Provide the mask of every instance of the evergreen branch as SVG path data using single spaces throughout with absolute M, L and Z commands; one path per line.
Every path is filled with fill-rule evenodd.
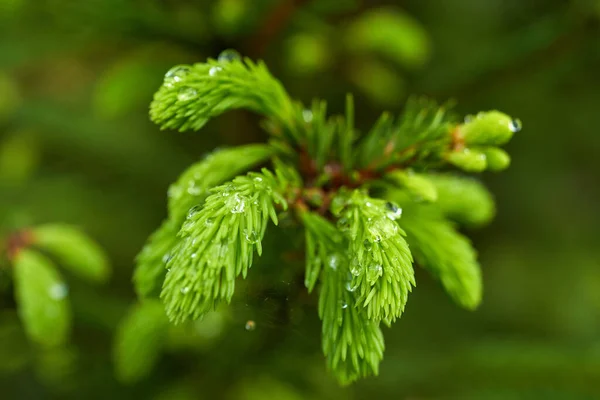
M 343 234 L 327 220 L 314 213 L 304 212 L 301 216 L 306 229 L 307 240 L 312 240 L 315 247 L 307 246 L 307 287 L 311 290 L 317 275 L 321 275 L 321 289 L 319 295 L 319 315 L 323 322 L 322 333 L 322 346 L 329 368 L 341 384 L 347 384 L 361 377 L 378 374 L 379 362 L 383 359 L 384 343 L 383 336 L 378 322 L 368 318 L 364 310 L 358 303 L 352 281 L 347 254 L 348 246 Z
M 264 161 L 272 155 L 273 150 L 270 146 L 258 144 L 252 144 L 235 148 L 215 151 L 199 162 L 189 167 L 169 189 L 169 218 L 165 220 L 159 229 L 152 234 L 137 257 L 133 280 L 138 297 L 143 298 L 158 296 L 166 271 L 166 263 L 177 240 L 177 233 L 191 208 L 202 204 L 208 195 L 211 188 Z
M 486 224 L 494 217 L 495 211 L 495 207 L 494 200 L 491 194 L 482 183 L 475 179 L 468 177 L 450 174 L 428 174 L 428 178 L 434 185 L 438 194 L 437 200 L 435 204 L 444 216 L 460 224 L 468 226 L 480 226 Z
M 411 194 L 415 201 L 435 202 L 438 198 L 438 193 L 435 185 L 427 174 L 416 173 L 411 170 L 396 170 L 385 175 L 385 178 L 390 180 L 399 187 L 404 189 Z
M 304 211 L 301 215 L 303 223 L 305 227 L 306 243 L 306 264 L 305 285 L 311 293 L 321 273 L 323 263 L 329 261 L 331 249 L 336 248 L 347 248 L 347 243 L 340 231 L 333 226 L 330 222 L 316 214 Z M 332 257 L 335 263 L 336 256 Z
M 177 234 L 182 223 L 174 219 L 167 219 L 161 225 L 148 239 L 140 252 L 136 258 L 136 265 L 133 277 L 134 288 L 138 298 L 143 299 L 154 297 L 158 297 L 166 274 L 166 263 L 171 256 L 170 252 L 178 241 Z
M 379 364 L 383 357 L 384 347 L 384 339 L 378 322 L 368 317 L 356 299 L 348 280 L 348 259 L 342 255 L 338 255 L 336 260 L 329 261 L 338 267 L 332 268 L 330 264 L 323 274 L 323 281 L 319 298 L 319 314 L 323 322 L 322 333 L 322 343 L 323 351 L 327 359 L 328 368 L 332 371 L 341 384 L 348 384 L 362 377 L 373 375 L 378 375 Z
M 405 234 L 395 220 L 401 216 L 401 210 L 393 204 L 383 200 L 371 198 L 362 191 L 355 190 L 349 195 L 341 194 L 334 199 L 331 207 L 333 214 L 339 217 L 338 225 L 345 233 L 349 241 L 349 249 L 351 261 L 352 284 L 357 290 L 357 303 L 364 308 L 369 319 L 382 320 L 389 324 L 402 314 L 410 291 L 415 284 L 411 253 L 404 238 Z
M 190 318 L 196 319 L 212 309 L 221 301 L 229 302 L 234 292 L 235 278 L 239 275 L 245 277 L 252 264 L 254 249 L 260 255 L 262 251 L 261 243 L 269 216 L 276 225 L 277 217 L 274 205 L 279 204 L 285 208 L 287 203 L 280 193 L 279 183 L 272 173 L 263 169 L 262 173 L 250 173 L 246 176 L 237 177 L 229 183 L 213 189 L 202 208 L 192 209 L 179 234 L 178 242 L 174 250 L 174 256 L 167 263 L 168 270 L 161 294 L 170 320 L 178 324 Z
M 478 183 L 460 177 L 430 173 L 432 169 L 453 165 L 465 171 L 502 170 L 511 163 L 508 154 L 500 148 L 520 129 L 520 122 L 498 111 L 481 112 L 460 122 L 448 104 L 440 105 L 423 98 L 411 99 L 398 119 L 385 113 L 365 136 L 354 129 L 354 107 L 351 95 L 347 97 L 345 115 L 328 116 L 326 102 L 314 100 L 310 109 L 292 100 L 263 64 L 240 59 L 229 51 L 216 61 L 173 68 L 167 75 L 151 106 L 151 118 L 163 128 L 199 129 L 211 118 L 236 108 L 246 108 L 264 116 L 263 127 L 273 136 L 267 146 L 253 145 L 221 151 L 189 168 L 170 189 L 169 220 L 154 234 L 139 258 L 135 277 L 137 292 L 146 297 L 155 292 L 164 273 L 164 257 L 168 267 L 161 294 L 169 320 L 176 323 L 202 316 L 222 301 L 230 302 L 238 275 L 245 277 L 252 263 L 254 250 L 260 255 L 268 218 L 277 223 L 276 203 L 285 208 L 290 203 L 305 228 L 306 252 L 305 286 L 311 293 L 320 279 L 319 315 L 323 321 L 323 348 L 330 369 L 343 384 L 376 372 L 383 355 L 383 338 L 379 327 L 380 321 L 389 325 L 401 316 L 415 281 L 412 250 L 417 261 L 438 276 L 447 291 L 462 307 L 475 308 L 481 299 L 481 278 L 475 252 L 467 239 L 454 230 L 451 220 L 468 225 L 482 224 L 492 217 L 495 208 L 488 192 Z M 275 167 L 276 176 L 266 170 L 238 177 L 218 187 L 212 187 L 269 159 Z M 400 222 L 402 211 L 395 203 L 371 196 L 392 197 L 408 211 Z
M 465 308 L 470 309 L 476 308 L 480 304 L 482 293 L 482 284 L 480 267 L 476 258 L 476 253 L 468 239 L 456 231 L 452 225 L 444 219 L 440 212 L 431 206 L 413 205 L 406 208 L 400 224 L 407 233 L 407 239 L 418 264 L 432 272 L 435 276 L 439 278 L 445 289 L 455 302 Z
M 110 276 L 110 269 L 107 257 L 98 244 L 88 237 L 75 227 L 63 224 L 45 224 L 47 225 L 37 226 L 31 230 L 32 239 L 34 244 L 54 256 L 61 262 L 63 266 L 69 269 L 79 276 L 90 281 L 105 282 Z
M 150 110 L 151 119 L 164 129 L 198 130 L 210 119 L 230 110 L 244 108 L 277 120 L 287 122 L 293 113 L 293 104 L 282 85 L 269 72 L 263 62 L 256 64 L 247 58 L 242 61 L 230 53 L 220 55 L 219 61 L 210 59 L 205 63 L 198 63 L 190 66 L 182 65 L 174 67 L 166 74 L 164 83 L 155 95 Z
M 24 325 L 26 334 L 35 342 L 49 347 L 63 344 L 69 335 L 71 324 L 71 313 L 67 296 L 67 287 L 60 274 L 52 262 L 37 251 L 28 249 L 20 249 L 14 259 L 14 278 L 16 290 L 15 294 L 20 317 Z
M 126 383 L 133 383 L 146 376 L 152 369 L 158 360 L 166 338 L 169 324 L 164 314 L 164 307 L 159 301 L 150 300 L 134 306 L 120 323 L 117 329 L 113 346 L 113 357 L 115 365 L 116 374 L 119 380 Z
M 189 167 L 170 187 L 168 193 L 169 200 L 168 204 L 170 217 L 178 221 L 183 221 L 189 210 L 194 206 L 201 204 L 209 194 L 209 190 L 214 186 L 226 181 L 266 161 L 273 155 L 274 149 L 266 144 L 251 144 L 234 148 L 218 150 L 208 155 L 202 160 Z

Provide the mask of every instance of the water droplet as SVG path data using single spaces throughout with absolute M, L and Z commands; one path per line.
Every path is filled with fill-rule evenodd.
M 197 253 L 195 252 L 193 253 L 192 253 L 190 257 L 193 259 L 197 258 Z
M 235 188 L 232 184 L 228 184 L 228 185 L 224 187 L 221 193 L 221 194 L 223 197 L 227 197 L 231 195 L 231 192 L 235 190 Z
M 248 331 L 254 331 L 256 327 L 256 325 L 255 321 L 251 320 L 248 320 L 245 325 L 245 329 Z
M 167 253 L 167 254 L 164 255 L 162 259 L 163 263 L 166 264 L 172 259 L 172 255 Z
M 253 181 L 254 179 L 254 183 L 255 182 L 259 183 L 263 181 L 263 178 L 261 177 L 256 176 L 258 177 L 254 177 Z
M 48 293 L 51 298 L 55 300 L 60 300 L 66 297 L 68 293 L 68 287 L 66 284 L 62 283 L 58 283 L 51 286 Z
M 359 276 L 362 272 L 363 270 L 362 265 L 359 260 L 359 259 L 355 257 L 351 262 L 350 265 L 350 270 L 351 274 L 355 276 Z
M 341 260 L 339 255 L 334 253 L 328 256 L 327 264 L 331 269 L 335 271 L 338 267 L 340 264 Z
M 191 71 L 190 67 L 186 66 L 176 66 L 171 69 L 165 74 L 164 85 L 168 87 L 173 87 L 173 85 L 182 81 L 187 75 Z
M 366 251 L 370 251 L 372 249 L 373 245 L 369 240 L 365 239 L 363 243 L 364 246 Z
M 195 206 L 194 206 L 189 209 L 187 217 L 188 219 L 193 217 L 200 211 L 201 207 L 202 206 L 197 205 Z
M 209 227 L 213 225 L 214 224 L 214 220 L 211 218 L 207 218 L 204 224 L 205 224 L 206 227 Z
M 258 232 L 247 230 L 249 229 L 244 229 L 245 240 L 251 244 L 255 244 L 259 241 L 259 237 L 257 233 Z
M 222 70 L 222 69 L 223 68 L 214 66 L 210 68 L 209 72 L 209 76 L 215 76 L 218 72 Z
M 372 207 L 373 204 L 369 201 L 367 201 L 366 203 L 365 201 L 365 206 L 368 207 Z
M 522 124 L 520 120 L 518 119 L 512 119 L 509 125 L 509 129 L 514 133 L 519 132 L 522 128 Z
M 380 235 L 376 235 L 373 237 L 373 241 L 376 243 L 377 243 L 381 242 L 382 238 Z
M 344 309 L 348 308 L 348 306 L 347 302 L 346 302 L 342 300 L 341 301 L 340 299 L 339 304 L 342 309 Z
M 302 116 L 305 122 L 308 123 L 312 122 L 313 118 L 313 114 L 311 110 L 306 109 L 302 111 Z
M 177 99 L 180 101 L 186 101 L 191 100 L 196 97 L 198 93 L 197 92 L 194 88 L 188 87 L 181 87 L 178 92 Z
M 226 62 L 230 62 L 235 60 L 239 60 L 241 59 L 241 55 L 236 50 L 232 49 L 227 49 L 220 53 L 218 57 L 218 61 L 222 63 Z
M 189 293 L 190 289 L 187 285 L 186 287 L 182 287 L 180 290 L 180 291 L 182 294 L 186 294 Z
M 395 204 L 391 202 L 387 202 L 386 204 L 386 208 L 387 210 L 386 215 L 389 219 L 394 220 L 396 220 L 400 218 L 402 214 L 402 209 Z
M 245 199 L 241 198 L 240 196 L 236 194 L 235 196 L 235 200 L 236 204 L 232 207 L 231 212 L 235 214 L 238 213 L 243 213 L 245 209 Z
M 201 195 L 203 191 L 201 187 L 197 186 L 196 186 L 195 182 L 191 182 L 193 183 L 190 183 L 187 189 L 187 193 L 193 196 L 197 196 Z
M 382 265 L 376 264 L 369 266 L 369 267 L 367 271 L 367 277 L 368 281 L 373 282 L 375 281 L 382 275 L 383 271 Z
M 354 292 L 356 290 L 356 286 L 353 286 L 351 281 L 350 280 L 346 282 L 345 285 L 346 290 L 350 292 Z

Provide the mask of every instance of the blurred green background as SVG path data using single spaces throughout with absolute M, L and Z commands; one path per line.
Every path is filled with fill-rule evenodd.
M 47 222 L 65 222 L 79 225 L 108 251 L 114 270 L 110 283 L 96 288 L 69 276 L 69 294 L 75 317 L 73 337 L 67 348 L 40 350 L 26 340 L 16 314 L 8 265 L 0 266 L 0 399 L 86 398 L 209 399 L 393 398 L 398 399 L 600 399 L 600 97 L 600 0 L 405 0 L 401 1 L 307 0 L 0 0 L 0 233 L 5 235 L 21 228 Z M 475 312 L 459 310 L 427 274 L 417 270 L 418 289 L 412 294 L 404 318 L 385 332 L 387 348 L 380 375 L 341 389 L 324 370 L 314 298 L 305 296 L 301 282 L 285 278 L 286 259 L 264 260 L 279 269 L 275 279 L 253 267 L 254 282 L 237 290 L 235 304 L 187 330 L 174 330 L 159 361 L 148 377 L 130 385 L 115 379 L 111 346 L 117 324 L 135 300 L 130 279 L 136 254 L 166 214 L 166 190 L 180 172 L 212 148 L 265 140 L 255 116 L 241 111 L 216 120 L 197 133 L 160 132 L 147 118 L 148 105 L 171 65 L 206 60 L 229 47 L 253 58 L 262 58 L 293 95 L 307 103 L 313 96 L 328 100 L 331 111 L 342 111 L 346 92 L 355 93 L 357 125 L 365 131 L 384 108 L 398 113 L 409 94 L 424 94 L 443 101 L 454 97 L 462 114 L 497 108 L 524 121 L 524 128 L 507 147 L 514 160 L 508 172 L 481 176 L 497 197 L 497 219 L 484 230 L 468 232 L 479 251 L 485 280 L 484 304 Z M 250 319 L 257 329 L 244 329 Z

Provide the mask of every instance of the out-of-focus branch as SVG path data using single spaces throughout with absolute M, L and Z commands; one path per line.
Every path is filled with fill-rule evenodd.
M 252 58 L 261 57 L 265 52 L 276 36 L 283 30 L 298 7 L 308 2 L 308 0 L 284 0 L 271 10 L 261 24 L 260 28 L 250 40 L 247 46 L 247 52 Z

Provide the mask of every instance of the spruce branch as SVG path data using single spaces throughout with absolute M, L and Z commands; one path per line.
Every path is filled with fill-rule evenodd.
M 501 147 L 521 128 L 520 122 L 498 111 L 481 112 L 461 120 L 448 103 L 440 105 L 426 98 L 412 98 L 397 118 L 385 112 L 366 134 L 361 134 L 354 126 L 354 105 L 351 95 L 346 98 L 345 115 L 328 115 L 326 101 L 314 100 L 308 108 L 292 99 L 264 65 L 227 52 L 217 59 L 188 66 L 179 66 L 169 71 L 151 106 L 151 118 L 163 128 L 198 131 L 208 120 L 229 110 L 244 108 L 263 116 L 262 126 L 271 136 L 267 145 L 250 145 L 219 151 L 189 168 L 169 190 L 169 218 L 151 238 L 139 257 L 134 280 L 140 297 L 152 296 L 162 283 L 161 295 L 169 319 L 175 323 L 202 317 L 220 303 L 232 300 L 237 276 L 246 277 L 255 253 L 262 254 L 262 239 L 269 219 L 277 223 L 277 209 L 291 208 L 295 221 L 305 228 L 306 271 L 304 283 L 309 292 L 319 291 L 319 315 L 323 322 L 322 343 L 328 367 L 341 383 L 349 383 L 361 377 L 377 373 L 384 347 L 380 323 L 389 325 L 401 316 L 414 283 L 413 258 L 440 279 L 446 290 L 460 305 L 472 309 L 481 301 L 481 275 L 475 252 L 467 238 L 456 231 L 455 222 L 471 226 L 487 222 L 494 215 L 494 202 L 482 184 L 463 176 L 435 172 L 453 167 L 469 172 L 498 171 L 507 167 L 511 159 Z M 271 168 L 234 177 L 269 163 Z
M 341 193 L 333 201 L 331 208 L 333 214 L 339 217 L 338 226 L 348 238 L 349 244 L 348 252 L 351 262 L 352 286 L 356 288 L 358 305 L 365 307 L 367 318 L 378 321 L 382 320 L 389 324 L 399 318 L 403 311 L 410 291 L 415 284 L 411 253 L 404 238 L 405 234 L 395 221 L 401 216 L 401 211 L 395 204 L 370 197 L 361 190 L 355 190 L 350 194 Z
M 482 291 L 482 281 L 480 267 L 476 257 L 476 253 L 468 239 L 455 230 L 451 223 L 444 219 L 441 213 L 431 206 L 419 205 L 405 207 L 404 215 L 400 224 L 406 232 L 408 242 L 418 264 L 430 271 L 440 280 L 446 291 L 460 306 L 469 309 L 475 309 L 481 301 Z
M 68 283 L 59 269 L 61 267 L 71 272 L 78 277 L 93 283 L 104 283 L 110 275 L 110 268 L 107 257 L 100 246 L 76 227 L 64 224 L 56 224 L 48 223 L 9 234 L 5 243 L 0 242 L 0 249 L 6 250 L 7 260 L 12 268 L 17 310 L 27 335 L 32 341 L 45 347 L 57 347 L 65 345 L 70 334 L 72 314 L 70 306 Z
M 191 208 L 202 203 L 208 195 L 211 188 L 234 177 L 239 174 L 249 170 L 259 164 L 267 161 L 274 153 L 274 149 L 266 144 L 252 144 L 233 148 L 223 149 L 215 151 L 209 154 L 202 160 L 189 167 L 168 190 L 168 202 L 169 216 L 179 221 L 183 220 Z
M 151 119 L 163 128 L 176 129 L 182 131 L 190 129 L 198 130 L 210 119 L 230 110 L 244 108 L 284 122 L 290 121 L 293 105 L 291 100 L 279 82 L 271 76 L 263 62 L 255 63 L 247 58 L 243 60 L 231 53 L 221 54 L 218 61 L 210 59 L 205 63 L 176 66 L 166 74 L 164 83 L 154 97 L 150 110 Z
M 236 276 L 242 275 L 244 278 L 252 264 L 254 250 L 260 255 L 262 251 L 261 242 L 266 229 L 266 223 L 269 218 L 277 225 L 276 203 L 285 208 L 287 203 L 280 193 L 279 183 L 274 175 L 266 169 L 261 173 L 250 173 L 245 176 L 239 176 L 229 183 L 214 188 L 203 206 L 191 209 L 185 222 L 181 229 L 173 256 L 167 263 L 168 270 L 162 290 L 161 297 L 165 303 L 168 317 L 177 324 L 191 318 L 198 318 L 215 307 L 221 301 L 229 302 L 234 292 Z
M 317 214 L 307 212 L 302 214 L 302 219 L 306 228 L 307 242 L 307 286 L 311 291 L 317 274 L 321 275 L 321 289 L 319 295 L 319 315 L 323 322 L 322 335 L 322 345 L 329 369 L 342 384 L 348 384 L 359 378 L 371 375 L 377 375 L 379 363 L 383 357 L 384 345 L 383 335 L 379 327 L 379 322 L 369 318 L 357 298 L 347 254 L 347 242 L 342 233 L 328 221 Z

